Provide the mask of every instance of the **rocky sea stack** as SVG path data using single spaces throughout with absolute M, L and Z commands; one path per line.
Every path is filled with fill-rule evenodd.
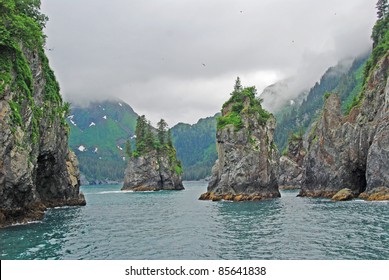
M 217 121 L 217 146 L 218 158 L 212 170 L 212 176 L 208 186 L 207 193 L 202 194 L 200 200 L 231 200 L 235 201 L 250 200 L 258 200 L 270 198 L 280 197 L 277 180 L 278 156 L 277 149 L 273 141 L 273 136 L 275 124 L 275 120 L 273 116 L 262 108 L 261 102 L 256 96 L 256 87 L 241 88 L 239 77 L 236 82 L 235 87 L 230 99 L 223 105 L 222 114 Z
M 176 151 L 172 143 L 171 135 L 164 120 L 159 121 L 156 134 L 145 116 L 140 116 L 137 121 L 136 132 L 136 150 L 131 153 L 131 143 L 127 143 L 127 153 L 129 157 L 129 161 L 125 173 L 124 184 L 121 190 L 144 191 L 175 190 L 184 190 L 181 177 L 182 171 L 181 163 L 176 157 Z
M 0 4 L 2 11 L 1 21 L 2 31 L 0 43 L 0 227 L 16 223 L 23 223 L 43 218 L 45 208 L 69 205 L 85 205 L 85 198 L 79 191 L 79 176 L 78 163 L 75 156 L 68 148 L 68 140 L 69 128 L 65 121 L 65 117 L 69 109 L 69 104 L 63 102 L 59 91 L 59 87 L 43 49 L 44 39 L 42 29 L 47 18 L 39 12 L 39 1 L 17 1 L 7 1 Z

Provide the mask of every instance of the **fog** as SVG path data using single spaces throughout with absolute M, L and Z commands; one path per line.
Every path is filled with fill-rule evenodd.
M 220 110 L 232 90 L 235 79 L 239 75 L 244 86 L 255 85 L 260 93 L 267 85 L 294 76 L 293 88 L 285 93 L 285 98 L 292 97 L 302 90 L 313 86 L 327 68 L 346 58 L 360 55 L 371 47 L 370 33 L 376 19 L 375 1 L 357 0 L 334 1 L 300 0 L 289 1 L 271 0 L 243 0 L 237 1 L 223 0 L 113 0 L 109 1 L 95 0 L 42 0 L 42 10 L 50 19 L 45 30 L 48 36 L 46 50 L 61 86 L 62 92 L 66 100 L 78 105 L 101 99 L 117 97 L 131 105 L 138 114 L 145 114 L 154 124 L 162 117 L 172 126 L 178 122 L 195 123 L 199 118 L 212 115 Z

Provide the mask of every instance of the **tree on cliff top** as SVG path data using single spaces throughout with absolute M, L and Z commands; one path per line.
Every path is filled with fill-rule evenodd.
M 136 136 L 136 141 L 135 145 L 136 149 L 132 154 L 134 158 L 145 155 L 153 151 L 157 151 L 157 157 L 159 158 L 162 156 L 167 157 L 171 166 L 171 169 L 180 175 L 183 171 L 181 162 L 176 158 L 176 151 L 173 145 L 171 133 L 170 129 L 168 129 L 168 125 L 165 120 L 161 119 L 158 123 L 157 130 L 153 129 L 150 123 L 144 115 L 138 117 L 137 122 L 135 134 Z M 130 143 L 129 144 L 128 149 L 126 146 L 126 150 L 130 151 Z
M 256 97 L 257 91 L 255 86 L 242 88 L 239 77 L 235 81 L 234 89 L 229 100 L 223 104 L 222 111 L 222 115 L 217 118 L 217 128 L 221 129 L 228 125 L 232 124 L 236 130 L 240 130 L 244 125 L 242 119 L 242 115 L 250 116 L 250 118 L 257 118 L 258 122 L 264 125 L 270 116 L 270 113 L 263 109 L 261 103 L 263 99 Z
M 377 11 L 378 19 L 382 19 L 386 17 L 388 14 L 388 7 L 389 9 L 388 1 L 386 0 L 379 0 L 376 5 Z
M 388 5 L 388 0 L 380 0 L 377 4 L 377 9 L 378 19 L 375 25 L 374 25 L 371 37 L 373 41 L 373 49 L 372 54 L 369 60 L 366 65 L 364 72 L 364 84 L 365 84 L 374 65 L 378 62 L 380 58 L 384 56 L 389 49 L 389 28 Z

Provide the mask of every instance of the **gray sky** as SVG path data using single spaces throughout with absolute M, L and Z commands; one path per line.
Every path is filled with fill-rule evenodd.
M 255 85 L 260 93 L 265 86 L 294 75 L 298 85 L 296 91 L 313 85 L 329 66 L 346 57 L 356 56 L 369 49 L 371 29 L 376 19 L 375 0 L 172 0 L 42 0 L 42 9 L 50 18 L 47 27 L 47 53 L 61 86 L 62 93 L 69 102 L 85 104 L 96 99 L 118 97 L 129 103 L 138 114 L 145 114 L 154 124 L 162 117 L 172 126 L 178 122 L 194 123 L 200 118 L 212 115 L 220 110 L 223 103 L 229 98 L 236 76 L 240 76 L 244 86 Z

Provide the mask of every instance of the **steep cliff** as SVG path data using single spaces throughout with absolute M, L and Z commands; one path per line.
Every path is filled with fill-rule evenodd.
M 0 68 L 0 227 L 14 223 L 25 222 L 42 218 L 44 211 L 47 207 L 70 205 L 85 205 L 85 199 L 79 192 L 79 178 L 78 163 L 74 154 L 68 150 L 68 135 L 69 129 L 65 121 L 65 115 L 68 110 L 68 104 L 64 104 L 59 92 L 59 86 L 51 69 L 43 50 L 44 38 L 42 27 L 45 17 L 39 13 L 39 0 L 34 4 L 12 1 L 0 2 L 1 17 Z
M 302 184 L 303 174 L 303 161 L 306 153 L 305 149 L 303 145 L 303 139 L 302 135 L 295 134 L 291 134 L 289 137 L 287 149 L 283 155 L 280 159 L 280 163 L 278 183 L 280 189 L 293 189 L 300 188 Z
M 122 190 L 147 191 L 170 190 L 180 190 L 184 189 L 182 182 L 181 175 L 174 169 L 172 164 L 167 155 L 159 155 L 155 150 L 143 156 L 131 158 L 126 169 L 124 183 Z
M 222 116 L 218 118 L 217 136 L 216 134 L 218 158 L 212 170 L 212 176 L 208 186 L 207 193 L 201 195 L 200 199 L 205 200 L 219 200 L 221 199 L 238 201 L 243 200 L 260 200 L 266 198 L 280 197 L 277 181 L 278 153 L 273 138 L 275 123 L 274 117 L 262 108 L 259 100 L 255 97 L 256 91 L 254 87 L 241 89 L 239 78 L 231 97 L 223 106 L 222 112 Z
M 158 124 L 158 128 L 156 133 L 144 116 L 137 118 L 136 133 L 136 149 L 134 152 L 126 151 L 129 157 L 129 161 L 125 173 L 124 184 L 121 190 L 145 191 L 172 190 L 180 190 L 184 189 L 181 176 L 182 172 L 181 162 L 176 158 L 176 151 L 173 145 L 170 130 L 168 130 L 167 123 L 162 119 Z M 126 148 L 130 149 L 131 145 Z
M 332 93 L 326 100 L 322 115 L 310 133 L 308 140 L 309 146 L 307 155 L 304 161 L 304 184 L 300 196 L 313 196 L 332 197 L 335 193 L 344 188 L 350 189 L 355 196 L 363 192 L 372 193 L 377 187 L 389 187 L 389 154 L 388 149 L 389 145 L 389 112 L 388 108 L 389 96 L 388 78 L 389 60 L 389 52 L 387 52 L 372 69 L 365 84 L 364 90 L 359 97 L 359 102 L 350 112 L 348 116 L 341 116 L 340 103 L 338 96 Z

